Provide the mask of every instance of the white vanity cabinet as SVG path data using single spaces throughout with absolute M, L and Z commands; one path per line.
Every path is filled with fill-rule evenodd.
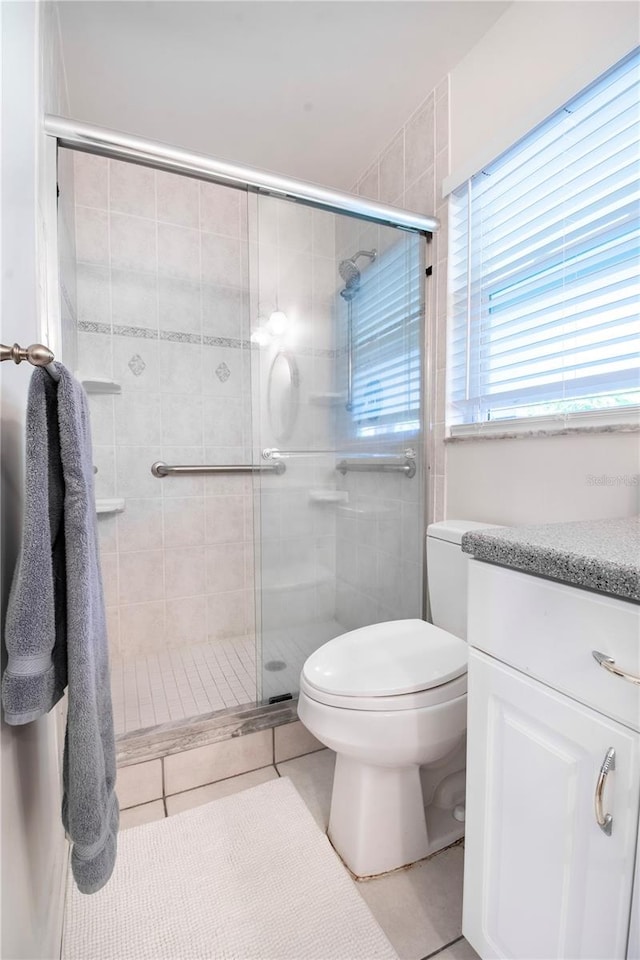
M 640 824 L 639 831 L 638 844 L 636 852 L 636 859 L 632 909 L 631 914 L 631 920 L 629 936 L 628 955 L 629 960 L 640 960 Z
M 481 957 L 520 960 L 595 958 L 615 960 L 633 956 L 634 932 L 630 933 L 632 906 L 640 891 L 633 887 L 640 807 L 640 687 L 600 666 L 591 651 L 605 653 L 619 668 L 637 677 L 640 673 L 640 609 L 639 605 L 474 560 L 470 564 L 469 599 L 468 751 L 463 933 Z

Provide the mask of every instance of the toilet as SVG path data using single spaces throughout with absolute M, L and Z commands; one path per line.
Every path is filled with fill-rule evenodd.
M 378 623 L 345 633 L 324 644 L 306 660 L 301 674 L 298 713 L 300 720 L 318 740 L 337 753 L 328 834 L 335 849 L 356 878 L 375 876 L 418 861 L 463 836 L 464 752 L 466 725 L 467 658 L 466 623 L 467 556 L 461 550 L 462 534 L 492 525 L 470 521 L 450 520 L 429 525 L 427 532 L 428 589 L 433 623 L 412 619 Z

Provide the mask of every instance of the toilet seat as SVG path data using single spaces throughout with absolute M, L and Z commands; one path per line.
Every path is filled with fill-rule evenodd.
M 369 697 L 357 697 L 332 694 L 318 689 L 306 679 L 303 672 L 300 679 L 300 693 L 317 702 L 329 706 L 358 711 L 379 711 L 394 712 L 435 706 L 465 696 L 467 691 L 467 676 L 466 671 L 463 675 L 451 681 L 429 689 L 406 694 Z
M 466 691 L 467 647 L 465 642 L 441 629 L 421 620 L 404 620 L 375 624 L 346 633 L 326 643 L 307 659 L 301 675 L 301 691 L 318 702 L 354 710 L 403 710 L 435 705 L 463 695 Z

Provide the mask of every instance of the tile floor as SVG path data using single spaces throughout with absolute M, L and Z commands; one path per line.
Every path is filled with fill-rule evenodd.
M 258 697 L 256 666 L 256 640 L 251 636 L 189 645 L 133 658 L 113 659 L 111 664 L 114 722 L 116 735 L 155 726 L 166 722 L 187 719 L 226 708 L 255 703 Z M 265 667 L 262 679 L 261 700 L 287 693 L 297 694 L 301 669 L 309 654 L 328 640 L 344 632 L 344 628 L 334 620 L 297 627 L 267 631 L 262 635 L 262 654 Z
M 357 883 L 357 888 L 402 960 L 426 960 L 437 956 L 439 960 L 477 960 L 477 955 L 461 935 L 463 852 L 462 846 L 455 846 L 409 868 L 378 879 Z M 335 754 L 326 749 L 178 794 L 166 799 L 166 815 L 172 815 L 189 808 L 250 787 L 276 776 L 289 776 L 322 829 L 327 828 Z M 164 801 L 157 800 L 121 812 L 121 825 L 123 829 L 161 818 L 165 815 Z
M 232 640 L 201 643 L 128 659 L 111 660 L 111 681 L 115 731 L 116 735 L 150 727 L 170 721 L 180 720 L 256 701 L 255 640 L 249 636 Z

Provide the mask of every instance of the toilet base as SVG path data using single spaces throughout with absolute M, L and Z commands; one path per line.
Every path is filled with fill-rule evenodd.
M 422 859 L 431 853 L 420 778 L 420 766 L 414 765 L 396 767 L 371 765 L 343 754 L 337 754 L 328 835 L 334 847 L 352 873 L 360 878 L 382 874 Z

